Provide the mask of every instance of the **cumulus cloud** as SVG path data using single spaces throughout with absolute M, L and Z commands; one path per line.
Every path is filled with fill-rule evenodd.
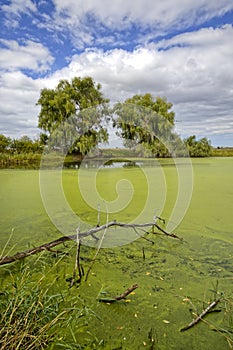
M 28 40 L 21 46 L 17 41 L 13 40 L 8 40 L 0 39 L 0 45 L 1 43 L 0 52 L 0 63 L 1 69 L 5 69 L 9 70 L 14 69 L 25 69 L 32 70 L 40 72 L 46 71 L 50 67 L 54 60 L 48 49 L 40 43 L 35 42 Z
M 31 34 L 17 40 L 8 36 L 0 41 L 0 64 L 1 70 L 0 87 L 1 101 L 0 110 L 1 132 L 19 136 L 26 133 L 33 135 L 38 134 L 37 121 L 38 109 L 35 104 L 43 87 L 54 88 L 60 79 L 70 79 L 76 76 L 90 76 L 102 84 L 103 92 L 112 102 L 121 101 L 135 94 L 149 92 L 156 96 L 166 96 L 169 101 L 173 103 L 177 121 L 176 128 L 183 137 L 195 134 L 199 137 L 208 136 L 217 140 L 224 135 L 227 144 L 232 136 L 233 122 L 233 90 L 232 86 L 233 78 L 232 64 L 233 56 L 233 48 L 232 44 L 233 30 L 232 24 L 212 27 L 207 25 L 203 28 L 198 29 L 202 23 L 233 10 L 233 2 L 228 0 L 198 0 L 194 1 L 180 0 L 167 0 L 160 1 L 150 0 L 123 0 L 111 0 L 111 7 L 108 0 L 56 0 L 35 2 L 28 0 L 12 0 L 1 7 L 12 27 L 19 25 L 21 19 L 24 15 L 29 16 L 36 13 L 31 24 L 44 33 L 51 33 L 52 43 L 45 44 L 43 37 L 27 40 Z M 63 55 L 58 46 L 64 48 L 71 39 L 72 43 L 66 55 L 69 59 L 62 69 L 54 59 Z M 56 54 L 53 45 L 57 45 Z M 24 19 L 24 26 L 28 22 Z
M 233 34 L 233 26 L 225 26 L 214 30 L 212 28 L 202 29 L 194 33 L 187 33 L 183 35 L 179 35 L 168 41 L 163 40 L 156 45 L 138 48 L 131 52 L 121 49 L 116 49 L 105 52 L 99 49 L 87 50 L 78 55 L 74 55 L 69 65 L 50 78 L 50 84 L 62 77 L 69 79 L 76 75 L 83 76 L 88 75 L 93 77 L 96 81 L 101 82 L 105 93 L 114 102 L 121 101 L 137 93 L 151 92 L 155 96 L 165 96 L 173 103 L 176 114 L 178 132 L 185 136 L 196 134 L 201 137 L 231 130 L 233 118 L 232 113 L 228 112 L 233 110 L 233 91 L 232 87 L 233 75 L 231 68 L 231 63 L 233 59 L 233 49 L 231 41 Z M 211 35 L 211 42 L 207 39 Z
M 0 115 L 1 133 L 14 137 L 19 137 L 26 134 L 32 136 L 36 136 L 37 117 L 39 110 L 35 104 L 39 97 L 39 92 L 42 85 L 40 79 L 34 80 L 19 71 L 15 71 L 13 72 L 6 72 L 2 74 L 0 82 L 0 98 L 1 102 L 0 107 Z

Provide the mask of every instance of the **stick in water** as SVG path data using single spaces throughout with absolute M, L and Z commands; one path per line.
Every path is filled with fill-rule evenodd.
M 124 293 L 120 294 L 120 295 L 113 298 L 100 298 L 99 301 L 107 303 L 112 303 L 120 300 L 125 299 L 125 297 L 137 288 L 138 288 L 138 284 L 135 284 L 133 285 L 127 289 Z
M 189 329 L 198 323 L 209 311 L 217 305 L 220 300 L 221 299 L 218 299 L 214 301 L 204 310 L 203 311 L 200 315 L 198 315 L 196 319 L 195 319 L 190 323 L 186 326 L 181 329 L 180 331 L 184 331 Z

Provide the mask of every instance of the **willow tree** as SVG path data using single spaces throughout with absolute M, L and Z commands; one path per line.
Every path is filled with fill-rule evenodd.
M 95 83 L 91 77 L 75 77 L 70 81 L 61 79 L 55 89 L 50 89 L 46 88 L 42 89 L 37 104 L 41 106 L 38 123 L 38 127 L 48 134 L 49 138 L 50 146 L 60 148 L 65 153 L 73 151 L 83 155 L 87 153 L 100 142 L 106 142 L 108 138 L 107 129 L 103 127 L 103 120 L 107 117 L 108 105 L 109 100 L 104 97 L 101 91 L 101 85 Z
M 211 145 L 210 141 L 206 138 L 205 137 L 200 139 L 201 140 L 197 140 L 195 135 L 193 135 L 183 140 L 188 150 L 191 157 L 209 157 L 211 154 Z
M 174 124 L 175 114 L 172 110 L 172 103 L 168 102 L 166 98 L 157 97 L 155 98 L 149 93 L 142 95 L 136 95 L 131 98 L 127 99 L 122 103 L 117 103 L 114 107 L 115 116 L 113 125 L 118 129 L 118 135 L 124 138 L 126 145 L 130 139 L 135 144 L 141 144 L 145 147 L 150 150 L 153 155 L 158 156 L 169 156 L 169 151 L 167 147 L 168 143 L 176 143 L 178 138 L 177 137 L 173 130 Z

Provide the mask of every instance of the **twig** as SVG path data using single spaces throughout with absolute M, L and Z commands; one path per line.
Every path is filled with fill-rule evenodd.
M 98 212 L 97 221 L 97 225 L 95 226 L 99 227 L 100 225 L 100 211 L 101 207 L 100 209 L 100 204 L 98 204 Z
M 130 287 L 123 293 L 115 297 L 111 298 L 100 298 L 99 300 L 100 302 L 111 303 L 124 299 L 125 299 L 125 297 L 137 288 L 138 288 L 138 284 L 135 284 Z
M 143 246 L 142 251 L 142 257 L 144 261 L 145 259 L 145 251 Z
M 48 250 L 58 245 L 67 242 L 65 241 L 76 240 L 77 236 L 75 233 L 75 235 L 63 236 L 53 241 L 41 245 L 25 251 L 19 252 L 11 256 L 4 256 L 0 258 L 0 265 L 8 264 L 24 258 L 38 253 L 45 250 Z M 90 236 L 93 236 L 94 234 L 112 227 L 116 226 L 126 228 L 143 228 L 147 227 L 156 228 L 161 232 L 167 236 L 181 240 L 183 239 L 173 233 L 169 233 L 164 230 L 158 225 L 153 222 L 146 223 L 142 224 L 129 224 L 115 221 L 111 221 L 98 227 L 95 227 L 87 231 L 80 233 L 79 234 L 80 243 L 83 238 Z
M 135 284 L 133 285 L 126 290 L 125 292 L 120 295 L 115 297 L 116 300 L 120 300 L 123 299 L 129 294 L 137 288 L 138 288 L 138 284 Z
M 103 234 L 99 243 L 99 245 L 97 249 L 96 253 L 88 270 L 86 276 L 85 281 L 87 281 L 89 274 L 95 262 L 97 257 L 102 245 L 107 229 L 108 228 L 106 228 L 103 233 Z M 108 209 L 107 211 L 107 222 L 108 220 Z
M 79 238 L 79 234 L 80 230 L 78 226 L 77 231 L 77 239 L 76 237 L 77 247 L 76 256 L 74 270 L 73 275 L 70 281 L 70 287 L 72 287 L 73 286 L 75 282 L 81 283 L 82 275 L 83 275 L 82 272 L 80 265 L 80 253 L 81 243 Z M 75 281 L 76 279 L 76 275 L 77 269 L 79 275 L 77 281 Z
M 221 299 L 218 299 L 214 301 L 209 305 L 208 306 L 201 314 L 196 317 L 196 319 L 195 319 L 190 323 L 186 326 L 181 329 L 180 330 L 180 331 L 184 331 L 189 329 L 198 323 L 209 311 L 217 305 L 220 300 Z

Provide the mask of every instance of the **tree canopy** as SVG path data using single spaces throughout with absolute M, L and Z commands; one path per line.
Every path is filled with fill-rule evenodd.
M 11 139 L 2 134 L 0 134 L 0 152 L 3 153 L 1 152 L 6 152 L 10 146 L 11 143 Z
M 185 139 L 184 138 L 184 142 L 187 148 L 188 148 L 189 154 L 192 157 L 207 157 L 211 155 L 211 145 L 210 141 L 206 138 L 205 137 L 200 139 L 201 140 L 197 140 L 195 135 L 193 135 L 189 137 Z
M 130 140 L 137 144 L 141 144 L 150 150 L 154 156 L 166 156 L 170 155 L 165 143 L 177 141 L 177 136 L 173 131 L 175 115 L 174 111 L 171 110 L 172 106 L 172 103 L 168 102 L 166 98 L 158 97 L 154 98 L 151 94 L 147 93 L 143 95 L 135 95 L 131 98 L 127 99 L 122 103 L 117 103 L 114 108 L 115 117 L 113 125 L 118 129 L 118 135 L 124 139 L 127 145 L 129 140 Z
M 41 152 L 43 147 L 42 146 L 39 140 L 33 140 L 29 137 L 25 135 L 18 139 L 12 139 L 9 137 L 7 137 L 2 134 L 0 134 L 0 153 L 20 154 L 33 153 L 39 153 Z
M 67 80 L 61 80 L 55 89 L 42 88 L 37 104 L 41 106 L 38 123 L 38 127 L 50 135 L 50 146 L 61 148 L 65 153 L 72 150 L 84 155 L 93 147 L 100 142 L 105 142 L 108 138 L 107 129 L 103 127 L 103 120 L 106 116 L 108 112 L 108 104 L 109 100 L 104 97 L 101 91 L 101 85 L 95 83 L 91 77 L 75 77 L 70 82 Z

